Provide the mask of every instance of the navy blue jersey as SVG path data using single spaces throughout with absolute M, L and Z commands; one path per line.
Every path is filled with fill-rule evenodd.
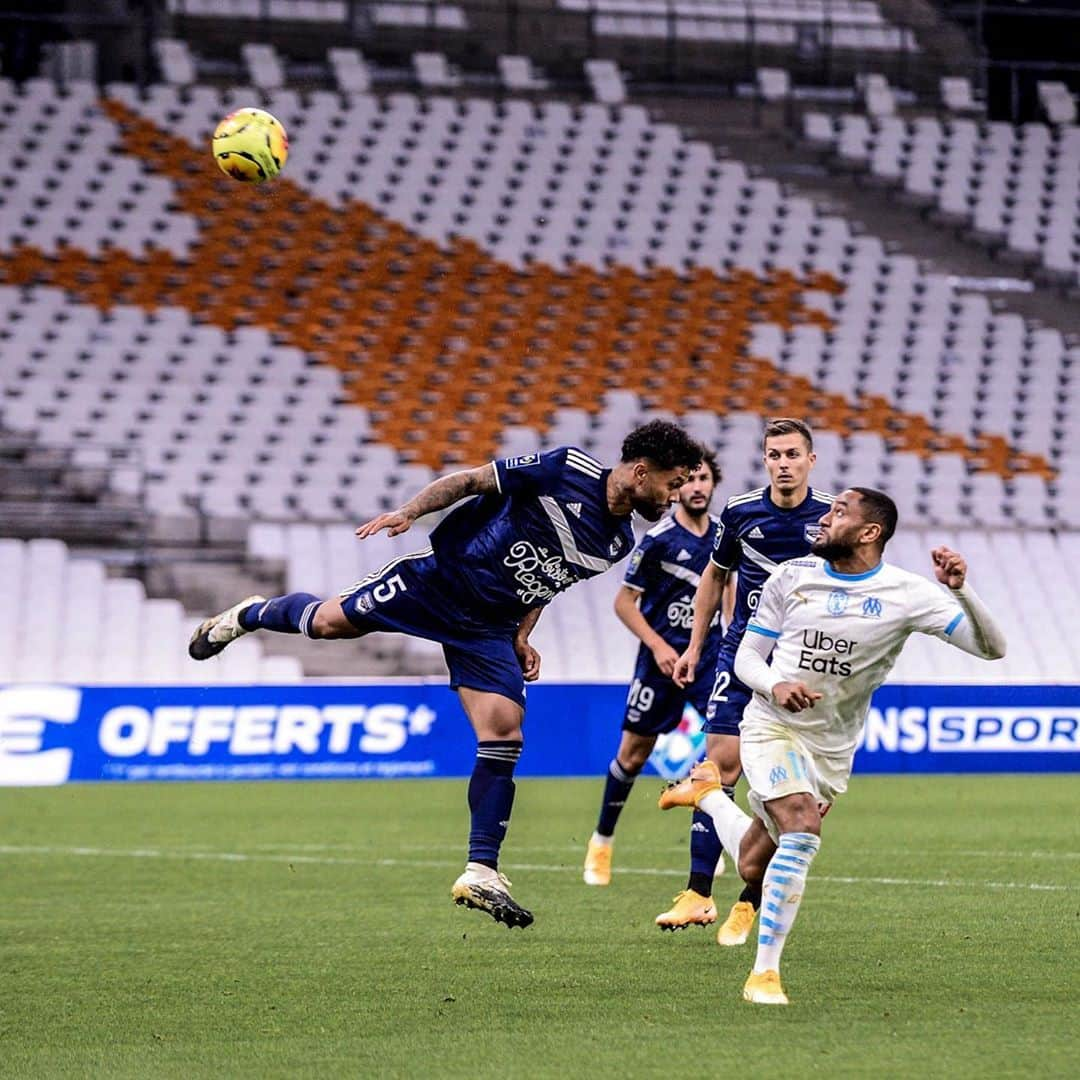
M 492 621 L 519 622 L 529 609 L 543 606 L 572 584 L 604 572 L 631 552 L 634 541 L 630 515 L 614 516 L 607 506 L 607 480 L 610 471 L 586 453 L 573 446 L 495 461 L 498 492 L 476 497 L 454 509 L 433 531 L 430 541 L 441 572 L 451 581 L 464 606 Z
M 711 526 L 703 536 L 698 536 L 681 525 L 672 513 L 646 533 L 632 554 L 627 569 L 624 583 L 641 593 L 639 608 L 648 625 L 681 655 L 690 641 L 692 627 L 694 594 L 714 548 L 720 519 L 710 514 Z M 718 618 L 702 654 L 714 655 L 719 643 Z
M 737 572 L 738 580 L 733 618 L 723 640 L 722 653 L 733 657 L 760 596 L 762 585 L 780 562 L 806 555 L 820 530 L 819 520 L 832 504 L 833 496 L 811 489 L 801 504 L 790 509 L 780 508 L 773 503 L 767 486 L 730 498 L 721 515 L 712 560 L 719 568 Z

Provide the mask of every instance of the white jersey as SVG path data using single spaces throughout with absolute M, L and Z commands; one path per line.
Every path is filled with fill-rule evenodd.
M 744 725 L 755 720 L 781 724 L 798 732 L 804 743 L 817 754 L 840 755 L 853 753 L 874 691 L 885 681 L 909 634 L 917 631 L 947 640 L 966 616 L 956 598 L 924 577 L 882 562 L 873 570 L 857 575 L 840 574 L 819 557 L 808 557 L 783 562 L 767 581 L 747 630 L 776 640 L 770 662 L 777 681 L 800 682 L 823 696 L 813 707 L 792 714 L 756 691 L 744 713 Z

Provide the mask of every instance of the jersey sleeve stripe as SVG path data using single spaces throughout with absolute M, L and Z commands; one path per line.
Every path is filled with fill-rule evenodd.
M 502 493 L 501 480 L 498 465 L 494 460 L 491 464 L 494 475 L 497 492 L 501 495 Z
M 765 491 L 764 487 L 733 496 L 729 499 L 726 505 L 732 507 L 745 503 L 759 500 Z
M 951 635 L 965 616 L 964 612 L 960 611 L 953 618 L 945 629 L 944 632 L 946 636 L 951 636 Z
M 773 639 L 779 639 L 781 633 L 764 627 L 762 627 L 752 622 L 747 624 L 747 630 L 767 637 Z
M 622 582 L 622 587 L 627 588 L 639 593 L 644 593 L 644 587 L 628 581 L 627 579 Z
M 571 447 L 567 452 L 566 460 L 568 465 L 588 475 L 598 478 L 602 475 L 603 467 L 599 462 L 587 455 Z
M 716 560 L 713 556 L 710 556 L 710 561 L 716 566 L 720 569 L 724 571 L 729 571 L 731 568 L 731 566 L 722 564 Z

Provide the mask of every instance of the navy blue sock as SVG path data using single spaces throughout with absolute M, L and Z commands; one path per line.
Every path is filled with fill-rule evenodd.
M 523 746 L 522 740 L 478 741 L 476 759 L 468 790 L 468 801 L 471 814 L 471 826 L 469 840 L 469 860 L 497 869 L 500 848 L 506 834 L 514 799 L 515 785 L 512 777 Z
M 604 837 L 612 837 L 620 815 L 636 779 L 637 772 L 631 772 L 619 763 L 617 757 L 610 762 L 605 784 L 603 799 L 595 832 Z
M 240 625 L 247 630 L 265 629 L 285 633 L 308 633 L 311 618 L 321 602 L 320 598 L 310 593 L 297 592 L 273 598 L 264 602 L 254 603 L 242 611 L 239 618 Z
M 690 846 L 691 864 L 688 887 L 704 896 L 710 896 L 716 868 L 723 850 L 722 844 L 716 832 L 711 816 L 699 810 L 695 810 L 692 821 Z M 723 789 L 729 798 L 734 798 L 734 787 L 725 785 Z

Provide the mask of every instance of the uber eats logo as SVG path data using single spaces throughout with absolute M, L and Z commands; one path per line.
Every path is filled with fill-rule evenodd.
M 844 657 L 852 657 L 856 641 L 833 635 L 817 629 L 805 629 L 802 633 L 802 646 L 798 665 L 800 669 L 817 673 L 844 676 L 851 675 L 851 664 Z

